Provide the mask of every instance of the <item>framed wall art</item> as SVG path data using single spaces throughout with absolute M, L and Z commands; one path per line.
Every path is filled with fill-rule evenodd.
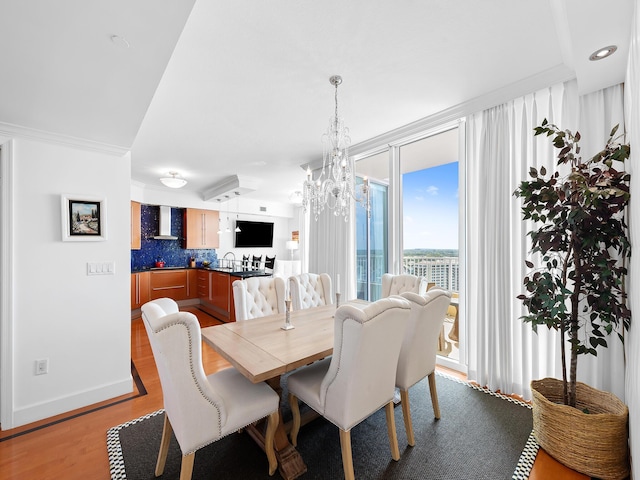
M 62 241 L 103 241 L 107 239 L 106 224 L 106 198 L 87 195 L 63 194 L 61 206 L 62 220 Z

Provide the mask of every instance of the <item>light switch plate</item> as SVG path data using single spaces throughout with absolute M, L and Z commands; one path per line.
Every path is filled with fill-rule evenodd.
M 114 262 L 107 261 L 103 262 L 87 262 L 87 276 L 98 275 L 115 275 L 115 266 Z

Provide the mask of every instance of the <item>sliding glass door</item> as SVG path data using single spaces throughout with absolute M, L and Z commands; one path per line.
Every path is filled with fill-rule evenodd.
M 356 206 L 356 254 L 357 294 L 358 298 L 374 301 L 380 298 L 381 284 L 381 276 L 388 271 L 389 257 L 389 235 L 388 214 L 389 210 L 388 185 L 388 155 L 387 150 L 360 160 L 356 164 L 357 182 L 362 184 L 362 178 L 366 176 L 369 180 L 370 190 L 371 213 L 369 217 L 361 205 Z
M 356 209 L 356 233 L 357 265 L 357 298 L 373 301 L 380 298 L 381 288 L 381 276 L 387 272 L 388 258 L 388 186 L 370 179 L 371 216 L 368 216 L 364 208 L 359 204 Z M 362 183 L 360 176 L 357 182 Z
M 464 173 L 459 160 L 459 152 L 464 152 L 462 145 L 463 129 L 457 125 L 402 141 L 371 154 L 355 158 L 357 175 L 361 178 L 367 175 L 371 185 L 371 215 L 369 219 L 361 205 L 356 208 L 357 290 L 358 298 L 374 301 L 380 298 L 382 274 L 388 272 L 396 274 L 407 273 L 425 277 L 428 283 L 441 287 L 452 292 L 453 301 L 448 311 L 439 345 L 440 362 L 453 368 L 464 369 L 464 321 L 459 314 L 460 296 L 464 298 L 461 262 L 461 247 L 458 239 L 463 237 L 460 226 L 465 224 L 460 208 L 462 195 L 459 186 Z
M 402 272 L 424 277 L 429 284 L 451 291 L 452 297 L 459 298 L 460 290 L 459 245 L 459 194 L 458 129 L 456 128 L 401 146 L 399 151 L 401 178 L 402 202 Z M 457 307 L 451 305 L 445 319 L 444 328 L 439 343 L 439 354 L 455 361 L 459 360 L 459 317 Z

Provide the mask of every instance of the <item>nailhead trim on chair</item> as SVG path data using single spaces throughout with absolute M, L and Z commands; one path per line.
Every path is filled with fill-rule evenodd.
M 166 325 L 159 330 L 154 331 L 157 333 L 175 326 L 179 326 L 185 328 L 187 331 L 187 335 L 189 343 L 189 361 L 192 378 L 202 396 L 218 411 L 218 432 L 220 436 L 219 438 L 223 438 L 222 433 L 222 427 L 220 421 L 221 414 L 220 411 L 220 407 L 214 400 L 210 398 L 203 392 L 193 369 L 193 346 L 192 339 L 189 333 L 189 329 L 185 323 L 180 321 L 176 321 Z M 207 445 L 217 440 L 213 440 L 213 441 L 205 443 L 198 447 L 194 450 L 189 452 L 184 452 L 185 455 L 192 453 Z

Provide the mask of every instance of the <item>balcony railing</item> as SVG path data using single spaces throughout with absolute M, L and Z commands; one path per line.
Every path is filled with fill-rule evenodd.
M 403 260 L 403 273 L 426 277 L 427 281 L 445 289 L 455 292 L 459 292 L 459 257 L 438 257 L 416 256 L 405 256 Z M 370 255 L 371 301 L 380 297 L 382 275 L 387 271 L 385 256 L 381 255 Z M 364 293 L 367 283 L 367 257 L 363 255 L 357 255 L 357 285 L 359 298 L 367 298 Z
M 458 257 L 436 257 L 414 256 L 412 257 L 403 257 L 403 269 L 404 273 L 425 277 L 427 282 L 431 282 L 442 288 L 455 292 L 459 292 L 459 261 Z

